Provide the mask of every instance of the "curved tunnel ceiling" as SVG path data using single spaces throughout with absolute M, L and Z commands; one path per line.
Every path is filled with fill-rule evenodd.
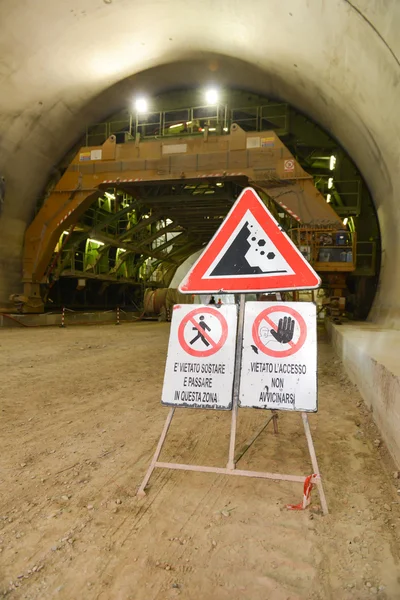
M 400 256 L 399 233 L 399 125 L 400 40 L 396 34 L 400 24 L 400 4 L 395 0 L 372 2 L 368 0 L 248 0 L 247 4 L 236 0 L 203 1 L 185 0 L 41 0 L 40 6 L 33 0 L 3 0 L 0 7 L 1 94 L 0 99 L 0 171 L 7 179 L 6 199 L 0 223 L 0 301 L 5 302 L 9 293 L 20 288 L 20 258 L 24 230 L 32 215 L 36 200 L 52 169 L 82 133 L 86 123 L 98 120 L 124 105 L 139 91 L 155 94 L 169 89 L 216 84 L 243 88 L 288 102 L 315 120 L 335 137 L 352 157 L 368 183 L 376 205 L 382 233 L 383 255 L 380 289 L 372 316 L 391 325 L 400 324 L 400 274 L 395 285 L 393 279 Z

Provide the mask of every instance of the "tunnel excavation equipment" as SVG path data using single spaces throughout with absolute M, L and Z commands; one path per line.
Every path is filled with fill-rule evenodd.
M 192 295 L 183 294 L 176 289 L 172 288 L 147 288 L 144 293 L 143 307 L 143 311 L 145 315 L 156 317 L 161 321 L 170 321 L 171 319 L 173 307 L 176 304 L 192 304 L 194 299 Z
M 322 274 L 326 286 L 341 297 L 346 275 L 355 268 L 355 235 L 344 230 L 342 221 L 315 186 L 312 176 L 305 171 L 274 131 L 245 131 L 234 122 L 228 131 L 211 135 L 206 126 L 201 134 L 149 139 L 110 136 L 102 145 L 81 147 L 26 231 L 23 259 L 23 294 L 14 295 L 13 299 L 21 312 L 42 312 L 47 301 L 58 303 L 52 295 L 55 283 L 62 284 L 62 280 L 75 280 L 74 295 L 83 295 L 85 302 L 93 306 L 103 306 L 101 298 L 108 297 L 108 303 L 121 303 L 121 294 L 133 294 L 136 302 L 143 302 L 144 288 L 167 288 L 178 266 L 207 243 L 218 228 L 241 190 L 248 185 L 254 187 L 275 217 L 296 243 L 316 270 Z M 96 284 L 89 293 L 87 283 Z

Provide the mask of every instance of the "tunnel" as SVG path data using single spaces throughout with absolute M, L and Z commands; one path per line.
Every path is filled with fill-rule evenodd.
M 342 359 L 346 376 L 357 391 L 376 431 L 376 448 L 387 448 L 386 464 L 400 468 L 400 395 L 398 350 L 400 346 L 399 203 L 400 184 L 399 153 L 400 5 L 396 0 L 326 0 L 238 1 L 128 0 L 42 0 L 40 7 L 32 0 L 3 0 L 0 4 L 1 41 L 0 152 L 0 346 L 3 325 L 14 325 L 23 312 L 49 314 L 69 307 L 73 311 L 109 311 L 128 306 L 140 318 L 146 299 L 154 304 L 157 293 L 172 299 L 164 316 L 169 322 L 176 288 L 246 185 L 255 187 L 287 231 L 294 231 L 292 205 L 283 209 L 264 180 L 243 176 L 242 168 L 214 167 L 203 182 L 189 170 L 189 161 L 168 183 L 159 169 L 155 186 L 114 176 L 100 177 L 80 201 L 77 177 L 97 176 L 93 152 L 116 152 L 121 163 L 140 159 L 139 146 L 149 143 L 178 145 L 195 140 L 232 144 L 242 134 L 247 154 L 254 139 L 261 148 L 271 137 L 296 164 L 297 184 L 307 177 L 318 195 L 321 217 L 348 228 L 351 238 L 345 262 L 354 260 L 353 268 L 340 269 L 341 278 L 323 269 L 322 276 L 327 296 L 346 296 L 347 319 L 326 318 L 323 326 L 333 361 Z M 214 90 L 225 113 L 202 113 L 193 138 L 194 107 L 203 107 L 207 90 Z M 162 116 L 158 125 L 138 114 L 137 101 L 146 100 L 146 112 Z M 199 196 L 206 202 L 201 224 L 195 207 L 192 213 L 188 201 Z M 80 215 L 56 217 L 64 202 L 63 193 Z M 138 352 L 146 352 L 148 337 L 139 335 Z M 95 229 L 100 219 L 109 220 L 108 230 Z M 120 211 L 117 230 L 112 230 L 113 213 Z M 140 198 L 142 202 L 134 216 L 129 210 Z M 368 585 L 384 598 L 378 582 Z M 136 226 L 134 242 L 125 235 Z M 336 597 L 351 598 L 351 588 Z M 112 243 L 111 235 L 119 236 L 120 244 Z

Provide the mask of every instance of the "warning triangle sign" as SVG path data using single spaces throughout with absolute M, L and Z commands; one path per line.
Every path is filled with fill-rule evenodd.
M 197 261 L 179 286 L 179 290 L 184 293 L 238 292 L 243 293 L 261 291 L 280 291 L 318 288 L 321 283 L 320 278 L 287 235 L 281 229 L 279 225 L 252 188 L 245 188 L 226 217 L 226 218 Z

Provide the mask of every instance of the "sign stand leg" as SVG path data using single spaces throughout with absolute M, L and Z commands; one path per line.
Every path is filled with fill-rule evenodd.
M 277 414 L 272 414 L 257 433 L 253 435 L 251 439 L 245 443 L 243 447 L 236 455 L 235 460 L 236 465 L 239 461 L 264 431 L 270 422 L 273 421 L 275 426 L 275 421 L 277 418 Z M 276 411 L 270 411 L 273 413 Z M 273 433 L 277 433 L 276 431 Z
M 146 474 L 142 483 L 137 492 L 137 496 L 142 497 L 146 496 L 145 488 L 153 472 L 160 454 L 167 434 L 176 408 L 171 408 L 169 412 L 161 435 L 155 452 L 153 458 Z
M 243 340 L 244 322 L 245 300 L 245 294 L 241 294 L 240 296 L 238 329 L 237 336 L 235 362 L 233 397 L 232 414 L 230 438 L 228 462 L 227 465 L 227 469 L 231 470 L 235 469 L 235 445 L 236 441 L 237 419 L 239 399 L 240 380 L 241 362 Z
M 279 433 L 278 424 L 278 412 L 274 410 L 271 410 L 273 417 L 272 416 L 273 422 L 274 434 L 278 434 Z
M 317 460 L 314 446 L 310 429 L 308 419 L 307 413 L 301 413 L 301 414 L 308 445 L 311 460 L 313 468 L 315 474 L 319 475 L 320 474 Z M 326 499 L 321 478 L 319 477 L 316 482 L 320 498 L 322 510 L 324 515 L 326 515 L 329 513 Z
M 137 492 L 138 497 L 146 496 L 145 489 L 152 475 L 155 468 L 159 468 L 197 472 L 260 478 L 278 481 L 290 481 L 304 484 L 310 480 L 310 476 L 292 475 L 277 473 L 243 470 L 237 467 L 237 463 L 244 454 L 266 428 L 268 424 L 272 419 L 275 434 L 278 434 L 278 410 L 271 410 L 271 416 L 258 432 L 249 440 L 235 458 L 235 452 L 238 412 L 240 396 L 240 382 L 243 347 L 245 302 L 245 295 L 241 293 L 238 320 L 237 339 L 235 350 L 234 381 L 232 399 L 232 412 L 230 434 L 228 462 L 226 468 L 167 462 L 159 462 L 159 458 L 169 430 L 175 410 L 174 406 L 170 409 L 150 465 L 142 482 Z M 314 478 L 318 489 L 323 515 L 328 515 L 328 507 L 320 475 L 314 446 L 309 425 L 307 413 L 301 412 L 302 419 L 314 474 L 318 476 Z M 203 312 L 207 309 L 202 307 L 199 312 Z

